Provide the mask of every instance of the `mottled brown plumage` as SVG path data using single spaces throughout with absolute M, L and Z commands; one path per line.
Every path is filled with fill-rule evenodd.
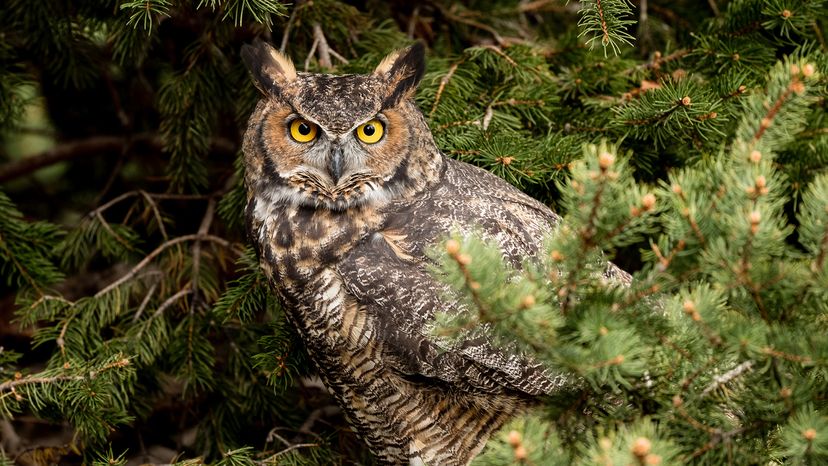
M 355 429 L 383 464 L 466 465 L 481 451 L 490 434 L 537 396 L 555 391 L 569 382 L 521 355 L 504 352 L 482 337 L 451 344 L 430 336 L 428 329 L 436 311 L 458 311 L 460 305 L 428 272 L 427 250 L 454 232 L 478 231 L 499 245 L 505 258 L 517 266 L 540 251 L 542 238 L 559 220 L 548 208 L 483 170 L 446 158 L 435 145 L 427 125 L 412 98 L 423 72 L 423 48 L 419 44 L 387 57 L 371 75 L 337 76 L 297 73 L 289 60 L 260 42 L 242 52 L 264 97 L 250 119 L 244 143 L 248 200 L 247 215 L 250 234 L 259 251 L 262 266 L 271 279 L 325 383 L 341 405 Z M 366 144 L 356 131 L 373 120 L 385 130 L 380 141 Z M 307 135 L 315 135 L 310 142 L 298 142 Z

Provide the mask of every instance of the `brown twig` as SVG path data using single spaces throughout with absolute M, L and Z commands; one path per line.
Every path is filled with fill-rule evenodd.
M 433 117 L 441 98 L 446 86 L 458 68 L 460 64 L 462 64 L 464 60 L 461 60 L 453 64 L 452 64 L 447 73 L 442 77 L 435 96 L 435 100 L 432 107 L 431 111 L 429 113 L 429 117 Z
M 761 351 L 762 353 L 770 356 L 779 358 L 787 360 L 792 362 L 796 362 L 804 364 L 809 364 L 813 362 L 809 356 L 802 356 L 784 352 L 775 349 L 770 347 L 764 347 Z
M 331 55 L 332 55 L 343 63 L 348 65 L 349 61 L 349 60 L 343 56 L 341 55 L 332 48 L 330 48 L 329 51 Z
M 290 33 L 292 29 L 296 16 L 297 11 L 301 8 L 299 1 L 297 1 L 291 13 L 288 21 L 284 29 L 279 49 L 281 53 L 285 53 Z
M 315 38 L 312 44 L 304 63 L 304 71 L 307 72 L 310 64 L 310 62 L 316 51 L 319 44 L 319 42 L 318 38 Z
M 479 284 L 473 278 L 467 266 L 471 261 L 471 257 L 466 254 L 464 254 L 457 252 L 449 251 L 449 256 L 454 260 L 461 272 L 464 278 L 464 283 L 471 296 L 472 300 L 477 308 L 481 319 L 485 322 L 491 322 L 492 320 L 488 309 L 484 304 L 478 292 Z
M 149 133 L 142 133 L 130 137 L 118 136 L 97 136 L 82 140 L 67 142 L 38 154 L 23 158 L 0 166 L 0 182 L 5 182 L 31 173 L 45 167 L 61 162 L 83 157 L 93 156 L 118 151 L 127 145 L 133 145 L 137 143 L 145 143 L 160 151 L 164 143 L 159 136 Z M 236 153 L 237 144 L 226 139 L 218 138 L 212 141 L 213 150 Z
M 708 3 L 715 17 L 716 16 L 720 16 L 720 13 L 716 0 L 708 0 Z
M 193 304 L 194 308 L 199 299 L 199 294 L 198 290 L 200 270 L 201 254 L 201 241 L 197 239 L 194 242 L 192 249 L 193 262 L 192 263 L 192 275 L 190 289 L 194 296 Z M 207 206 L 198 231 L 198 236 L 203 236 L 207 235 L 215 215 L 216 197 L 211 197 L 208 202 Z
M 667 119 L 669 116 L 680 108 L 685 107 L 682 101 L 677 101 L 674 106 L 667 110 L 659 114 L 652 117 L 641 119 L 636 119 L 626 120 L 623 122 L 625 125 L 636 126 L 649 125 Z
M 96 217 L 99 221 L 103 227 L 110 235 L 114 237 L 116 241 L 123 245 L 125 249 L 132 251 L 135 248 L 131 245 L 113 230 L 103 217 L 100 212 L 96 212 Z
M 298 429 L 299 433 L 307 434 L 312 433 L 312 427 L 320 418 L 336 416 L 341 413 L 341 409 L 336 405 L 329 405 L 317 409 L 310 413 L 310 414 Z
M 752 145 L 755 145 L 762 137 L 771 124 L 784 103 L 794 91 L 795 86 L 801 82 L 795 77 L 794 77 L 783 93 L 779 97 L 770 108 L 765 116 L 760 121 L 760 125 L 753 137 Z
M 148 199 L 167 200 L 197 200 L 208 199 L 210 195 L 187 194 L 165 193 L 151 193 L 141 190 L 135 190 L 126 192 L 108 201 L 87 214 L 88 216 L 93 217 L 99 213 L 102 213 L 114 205 L 124 200 L 134 196 L 142 196 Z
M 662 287 L 657 283 L 653 283 L 652 285 L 646 286 L 648 282 L 635 282 L 639 290 L 633 294 L 630 294 L 623 302 L 623 307 L 628 307 L 660 292 Z
M 631 68 L 625 69 L 622 74 L 626 76 L 640 70 L 659 70 L 663 64 L 680 59 L 692 52 L 694 49 L 681 49 L 663 57 L 659 51 L 654 52 L 653 58 L 649 63 L 641 64 Z
M 659 261 L 660 267 L 660 271 L 665 271 L 670 265 L 676 254 L 677 253 L 683 251 L 686 246 L 686 241 L 682 239 L 678 241 L 677 245 L 673 248 L 668 256 L 664 257 L 659 247 L 654 243 L 650 246 Z
M 66 380 L 77 381 L 86 379 L 82 376 L 55 376 L 53 377 L 27 377 L 0 383 L 0 393 L 13 389 L 18 386 L 33 384 L 48 384 Z
M 42 295 L 44 294 L 38 283 L 31 275 L 24 265 L 17 259 L 16 254 L 12 253 L 7 244 L 3 239 L 2 234 L 0 234 L 0 246 L 5 252 L 6 257 L 9 257 L 18 271 L 29 284 L 38 294 Z
M 151 196 L 146 192 L 140 189 L 139 192 L 145 199 L 149 205 L 156 219 L 160 233 L 161 233 L 164 240 L 168 240 L 168 236 L 164 224 L 163 218 L 158 208 L 157 204 Z
M 163 243 L 150 253 L 127 273 L 95 294 L 94 297 L 98 298 L 116 288 L 131 279 L 159 255 L 168 248 L 184 242 L 196 240 L 214 242 L 226 248 L 230 248 L 234 245 L 225 239 L 214 235 L 208 235 L 190 234 L 177 237 Z
M 451 122 L 441 125 L 434 130 L 437 131 L 444 130 L 451 127 L 462 126 L 477 126 L 481 125 L 481 120 L 466 120 L 464 121 L 459 121 Z
M 709 434 L 713 434 L 717 433 L 717 429 L 708 426 L 692 417 L 686 410 L 683 405 L 681 405 L 675 408 L 680 416 L 686 420 L 691 426 L 698 430 L 703 431 Z
M 567 11 L 567 6 L 562 6 L 558 0 L 536 0 L 531 2 L 521 3 L 518 7 L 518 12 L 523 13 L 534 13 L 544 11 L 553 11 L 557 12 L 562 11 Z
M 158 283 L 153 283 L 145 296 L 139 306 L 133 318 L 132 322 L 134 323 L 138 321 L 146 308 L 149 302 L 154 294 L 156 289 L 157 289 Z
M 134 339 L 139 340 L 151 321 L 162 315 L 165 310 L 171 306 L 177 301 L 193 292 L 192 288 L 186 287 L 166 299 L 156 310 L 150 317 L 148 320 L 143 323 Z M 142 303 L 142 307 L 141 311 L 143 311 L 144 303 L 148 302 L 150 295 L 148 294 Z M 134 323 L 137 319 L 135 317 L 133 321 Z M 139 315 L 136 312 L 136 317 Z
M 64 143 L 39 154 L 8 163 L 0 167 L 0 182 L 4 182 L 30 173 L 42 168 L 56 163 L 81 157 L 119 150 L 127 143 L 128 138 L 120 136 L 97 136 L 88 139 Z M 145 134 L 136 136 L 133 140 L 146 141 L 161 148 L 161 139 L 153 135 Z
M 682 348 L 663 335 L 659 335 L 659 340 L 664 344 L 674 349 L 678 352 L 685 358 L 689 361 L 693 360 L 691 353 L 687 350 Z
M 689 207 L 685 207 L 681 214 L 688 222 L 694 234 L 703 247 L 706 243 L 705 238 L 698 224 L 693 216 L 690 211 Z M 676 193 L 683 202 L 685 206 L 689 204 L 688 200 L 683 191 L 679 189 Z M 713 207 L 711 207 L 710 211 L 713 211 Z M 715 205 L 715 198 L 714 200 L 714 207 Z
M 828 134 L 828 127 L 821 127 L 823 128 L 812 129 L 814 130 L 803 131 L 798 134 L 799 137 L 812 137 L 821 135 Z
M 417 4 L 414 9 L 408 23 L 407 33 L 408 39 L 413 39 L 417 24 L 419 22 L 420 4 Z
M 313 26 L 313 32 L 314 40 L 319 43 L 317 48 L 319 63 L 322 68 L 333 68 L 328 44 L 320 24 L 316 22 Z
M 350 62 L 347 59 L 332 49 L 328 43 L 321 26 L 318 22 L 313 25 L 313 31 L 314 41 L 317 45 L 318 58 L 320 66 L 323 68 L 332 68 L 333 66 L 331 58 L 333 56 L 346 64 Z M 308 63 L 306 60 L 306 70 Z M 311 52 L 308 57 L 313 55 Z
M 190 288 L 186 288 L 179 291 L 165 300 L 155 311 L 152 316 L 153 319 L 159 317 L 165 310 L 171 306 L 177 301 L 186 296 L 193 293 L 193 290 Z
M 506 54 L 497 46 L 487 44 L 480 47 L 492 51 L 501 57 L 505 60 L 511 65 L 517 67 L 521 66 L 510 57 Z M 534 70 L 532 67 L 528 69 Z
M 720 430 L 711 433 L 711 439 L 703 446 L 692 453 L 690 457 L 695 458 L 714 448 L 724 441 L 728 441 L 730 438 L 757 427 L 762 424 L 758 423 L 752 424 L 754 425 L 740 427 L 730 431 L 722 433 Z
M 103 187 L 100 191 L 96 198 L 96 204 L 105 197 L 112 187 L 121 171 L 129 155 L 129 150 L 131 143 L 127 142 L 122 146 L 120 154 L 112 170 Z
M 490 33 L 495 41 L 499 45 L 504 45 L 504 39 L 498 32 L 496 29 L 490 26 L 471 19 L 466 18 L 453 12 L 451 8 L 446 8 L 439 2 L 432 2 L 433 5 L 437 7 L 448 20 L 467 25 Z
M 34 384 L 46 384 L 61 381 L 78 381 L 90 379 L 94 379 L 103 372 L 116 368 L 129 366 L 130 362 L 128 358 L 123 358 L 105 365 L 98 371 L 93 370 L 88 373 L 88 376 L 70 376 L 66 375 L 49 377 L 36 377 L 30 376 L 8 381 L 0 384 L 0 393 L 9 390 L 13 391 L 15 387 L 23 385 Z
M 4 453 L 4 449 L 8 449 L 7 453 L 16 454 L 20 448 L 22 443 L 21 437 L 15 431 L 14 427 L 8 419 L 0 419 L 0 453 Z
M 596 6 L 599 16 L 601 22 L 602 34 L 603 35 L 602 44 L 606 46 L 610 41 L 607 24 L 604 18 L 604 12 L 601 4 L 601 0 L 596 0 Z
M 479 150 L 471 150 L 455 149 L 451 149 L 453 150 L 449 150 L 449 154 L 454 155 L 478 155 L 482 152 Z
M 57 339 L 56 338 L 56 343 L 60 350 L 62 356 L 65 357 L 65 337 L 70 321 L 74 318 L 74 314 L 68 317 L 65 321 L 63 325 L 60 333 Z
M 316 443 L 304 443 L 300 444 L 295 444 L 261 461 L 258 461 L 257 464 L 264 465 L 269 465 L 274 464 L 275 459 L 278 457 L 296 449 L 303 448 L 308 448 L 317 447 L 320 445 Z
M 508 106 L 518 106 L 522 105 L 529 106 L 545 106 L 545 101 L 541 99 L 535 100 L 521 100 L 513 98 L 502 101 L 497 101 L 492 103 L 489 107 Z
M 820 48 L 824 51 L 828 50 L 828 45 L 827 45 L 823 34 L 819 25 L 816 20 L 812 21 L 812 26 L 814 30 L 818 40 L 820 44 Z

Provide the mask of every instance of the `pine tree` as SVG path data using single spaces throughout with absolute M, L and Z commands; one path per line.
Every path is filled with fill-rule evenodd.
M 441 316 L 434 336 L 445 339 L 485 330 L 502 345 L 527 354 L 576 380 L 572 390 L 553 395 L 498 434 L 475 464 L 822 464 L 828 457 L 828 185 L 826 6 L 822 0 L 657 0 L 428 2 L 225 0 L 84 1 L 9 0 L 0 12 L 0 309 L 0 464 L 126 464 L 128 460 L 218 465 L 371 463 L 370 457 L 321 389 L 244 236 L 239 136 L 258 96 L 238 56 L 241 45 L 260 37 L 292 56 L 300 71 L 366 73 L 389 51 L 420 39 L 429 46 L 428 70 L 416 97 L 440 148 L 449 156 L 487 168 L 564 215 L 563 226 L 549 233 L 542 261 L 514 269 L 491 246 L 467 231 L 434 246 L 435 273 L 469 302 L 467 315 Z M 608 259 L 633 274 L 629 283 L 606 276 Z

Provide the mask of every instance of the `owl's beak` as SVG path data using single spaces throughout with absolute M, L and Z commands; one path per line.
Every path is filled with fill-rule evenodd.
M 328 172 L 335 185 L 337 183 L 342 174 L 343 168 L 343 153 L 342 148 L 337 146 L 333 150 L 327 166 Z

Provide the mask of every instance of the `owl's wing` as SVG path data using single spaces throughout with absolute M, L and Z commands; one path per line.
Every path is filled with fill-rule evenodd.
M 383 230 L 355 247 L 336 268 L 349 292 L 367 312 L 376 316 L 376 336 L 382 345 L 385 359 L 399 372 L 407 377 L 437 379 L 461 390 L 492 393 L 507 391 L 535 395 L 552 392 L 570 382 L 565 376 L 552 373 L 538 363 L 518 354 L 493 346 L 485 334 L 449 345 L 431 336 L 428 329 L 436 312 L 459 312 L 463 302 L 447 298 L 446 287 L 428 274 L 426 249 L 454 232 L 476 230 L 498 244 L 507 260 L 516 266 L 540 252 L 543 237 L 558 222 L 558 217 L 547 208 L 489 173 L 458 162 L 449 161 L 442 184 L 413 202 L 394 207 Z

